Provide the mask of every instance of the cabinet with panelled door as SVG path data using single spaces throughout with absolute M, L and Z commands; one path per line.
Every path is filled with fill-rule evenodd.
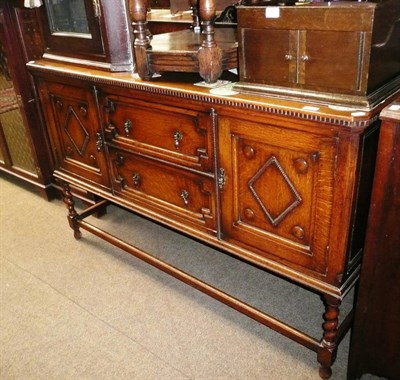
M 385 99 L 386 94 L 399 86 L 400 74 L 399 46 L 400 26 L 399 22 L 400 4 L 397 0 L 357 2 L 344 1 L 323 2 L 311 2 L 300 7 L 283 6 L 279 7 L 244 5 L 238 6 L 238 33 L 240 81 L 235 87 L 241 91 L 262 94 L 278 95 L 287 98 L 312 99 L 316 102 L 344 104 L 372 108 Z

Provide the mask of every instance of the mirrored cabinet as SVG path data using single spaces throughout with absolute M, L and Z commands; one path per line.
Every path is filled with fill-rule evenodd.
M 131 46 L 131 35 L 125 0 L 100 1 L 96 0 L 44 0 L 44 4 L 41 8 L 41 21 L 45 46 L 44 57 L 50 59 L 95 67 L 112 71 L 133 71 L 133 58 Z

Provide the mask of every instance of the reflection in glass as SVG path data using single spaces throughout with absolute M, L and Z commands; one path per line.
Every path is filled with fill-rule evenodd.
M 50 25 L 51 33 L 70 33 L 89 34 L 89 28 L 85 6 L 85 0 L 46 0 L 46 7 Z

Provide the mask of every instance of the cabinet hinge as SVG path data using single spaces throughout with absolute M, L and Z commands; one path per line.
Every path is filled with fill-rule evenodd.
M 96 18 L 100 18 L 101 14 L 101 10 L 99 0 L 92 0 L 94 12 L 94 14 Z
M 111 113 L 115 112 L 115 104 L 112 100 L 108 99 L 107 98 L 107 103 L 104 108 L 105 112 L 107 113 Z
M 96 145 L 97 151 L 101 151 L 103 149 L 104 145 L 104 141 L 103 137 L 101 133 L 96 133 Z
M 225 170 L 223 168 L 219 168 L 218 173 L 218 179 L 217 177 L 218 185 L 218 186 L 221 191 L 224 187 L 226 182 Z

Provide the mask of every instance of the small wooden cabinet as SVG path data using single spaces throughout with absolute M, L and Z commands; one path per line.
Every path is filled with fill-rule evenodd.
M 389 92 L 398 87 L 400 82 L 400 48 L 398 42 L 400 38 L 400 6 L 398 0 L 387 0 L 378 2 L 352 2 L 348 1 L 328 2 L 314 2 L 300 6 L 273 7 L 265 6 L 238 6 L 238 32 L 240 81 L 235 88 L 246 92 L 279 96 L 289 98 L 306 98 L 321 102 L 333 102 L 367 108 L 371 108 L 383 100 Z
M 360 80 L 359 68 L 363 66 L 362 56 L 353 53 L 364 50 L 364 41 L 362 32 L 348 31 L 292 29 L 265 29 L 254 24 L 254 18 L 249 16 L 249 20 L 243 21 L 247 27 L 243 27 L 241 37 L 243 45 L 242 53 L 243 71 L 241 80 L 245 81 L 277 86 L 284 86 L 348 93 L 359 92 Z M 254 57 L 251 64 L 245 62 L 246 57 Z M 340 50 L 337 45 L 337 41 L 341 41 Z M 262 44 L 252 42 L 254 41 L 263 41 Z M 325 75 L 328 70 L 329 75 Z

